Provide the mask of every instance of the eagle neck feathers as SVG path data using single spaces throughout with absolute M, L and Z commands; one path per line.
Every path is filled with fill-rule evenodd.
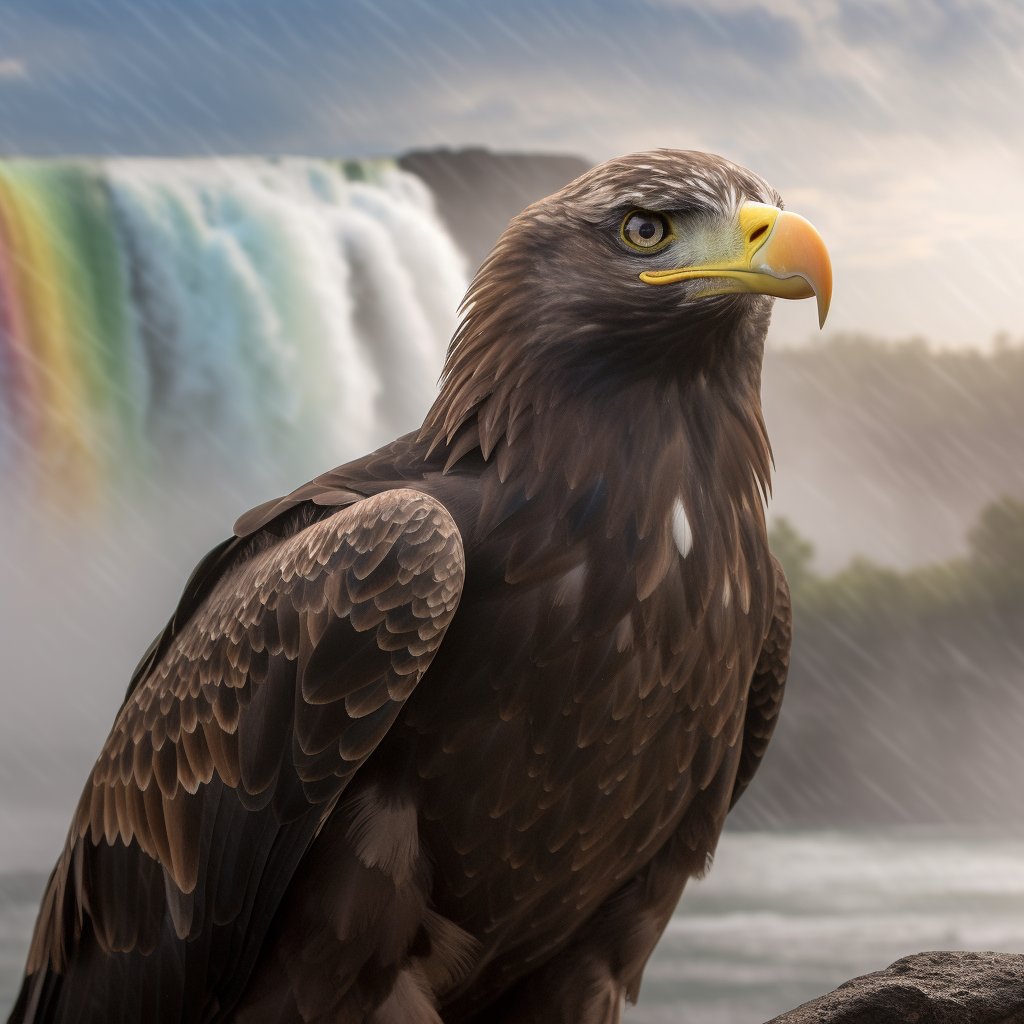
M 603 361 L 589 367 L 578 349 L 566 358 L 567 344 L 546 345 L 528 325 L 474 307 L 453 340 L 439 396 L 419 435 L 447 474 L 473 462 L 484 481 L 480 530 L 489 531 L 541 497 L 549 514 L 610 538 L 632 535 L 638 597 L 645 598 L 664 579 L 679 552 L 673 532 L 674 511 L 681 501 L 692 535 L 692 548 L 685 557 L 704 605 L 713 589 L 737 593 L 743 606 L 750 604 L 751 578 L 765 578 L 768 561 L 764 506 L 770 488 L 771 454 L 760 405 L 761 336 L 718 339 L 732 350 L 695 368 L 683 359 L 680 373 L 612 373 Z M 731 324 L 742 332 L 743 320 Z

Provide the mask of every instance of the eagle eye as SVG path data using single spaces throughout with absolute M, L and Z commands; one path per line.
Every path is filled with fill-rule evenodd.
M 668 219 L 664 214 L 642 210 L 633 210 L 623 219 L 620 231 L 620 237 L 632 249 L 644 252 L 653 252 L 662 247 L 671 238 L 671 227 Z

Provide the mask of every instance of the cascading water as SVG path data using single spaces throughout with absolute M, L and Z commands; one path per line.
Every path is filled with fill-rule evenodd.
M 431 197 L 420 181 L 388 162 L 214 159 L 185 161 L 0 162 L 0 463 L 8 480 L 27 475 L 106 493 L 113 482 L 202 469 L 237 477 L 287 463 L 289 480 L 351 457 L 417 425 L 432 397 L 465 282 L 463 260 L 433 211 Z
M 437 216 L 424 183 L 388 161 L 210 160 L 0 161 L 0 642 L 5 713 L 0 718 L 0 820 L 22 824 L 0 836 L 0 869 L 54 856 L 80 784 L 109 726 L 134 663 L 171 611 L 192 566 L 244 509 L 418 426 L 431 400 L 465 285 L 464 261 Z

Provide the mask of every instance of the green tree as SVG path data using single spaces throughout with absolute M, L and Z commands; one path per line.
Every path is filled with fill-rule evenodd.
M 968 544 L 972 563 L 981 584 L 992 594 L 1001 598 L 1024 596 L 1024 502 L 1009 496 L 1005 496 L 986 506 L 979 515 L 977 522 L 968 535 Z
M 778 517 L 774 522 L 769 532 L 769 540 L 771 549 L 783 566 L 795 602 L 802 602 L 807 595 L 810 585 L 816 577 L 813 567 L 815 552 L 814 545 L 800 533 L 786 517 Z

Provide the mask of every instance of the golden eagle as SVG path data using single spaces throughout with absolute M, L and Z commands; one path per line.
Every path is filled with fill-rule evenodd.
M 458 1022 L 615 1022 L 639 990 L 643 969 L 688 879 L 706 867 L 730 807 L 751 780 L 773 729 L 786 674 L 791 623 L 787 584 L 767 545 L 764 511 L 771 459 L 758 390 L 772 296 L 816 296 L 824 318 L 832 277 L 823 241 L 761 178 L 719 156 L 660 150 L 608 161 L 514 218 L 471 284 L 436 399 L 421 429 L 249 512 L 193 572 L 173 617 L 142 659 L 83 794 L 44 897 L 13 1022 L 453 1023 Z

